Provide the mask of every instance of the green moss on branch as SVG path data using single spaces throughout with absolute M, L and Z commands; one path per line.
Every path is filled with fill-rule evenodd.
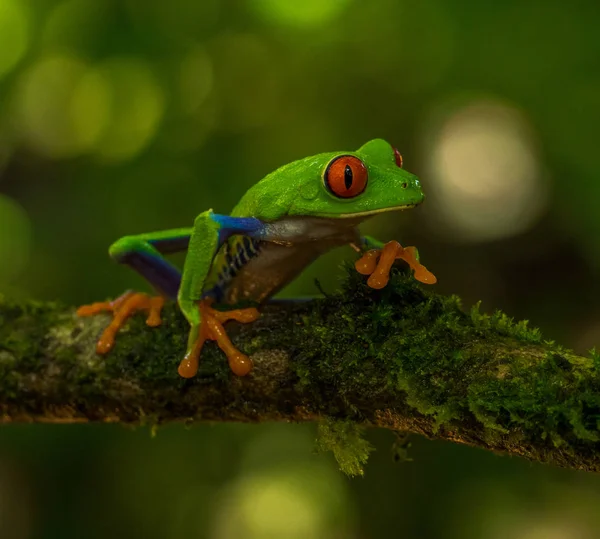
M 306 304 L 270 306 L 257 323 L 230 328 L 234 343 L 252 356 L 256 367 L 248 378 L 233 377 L 221 352 L 211 343 L 204 350 L 199 375 L 190 381 L 179 378 L 176 370 L 186 343 L 187 324 L 174 305 L 166 308 L 161 329 L 146 328 L 142 317 L 132 318 L 110 355 L 101 358 L 94 353 L 95 340 L 109 319 L 103 316 L 87 319 L 76 319 L 73 309 L 47 303 L 16 303 L 0 300 L 0 413 L 3 421 L 110 421 L 157 424 L 172 421 L 307 421 L 329 419 L 417 433 L 579 469 L 600 471 L 600 356 L 580 357 L 546 340 L 524 322 L 516 323 L 501 313 L 488 316 L 480 313 L 478 307 L 463 312 L 458 298 L 441 296 L 397 271 L 383 291 L 370 290 L 362 278 L 350 270 L 341 293 Z

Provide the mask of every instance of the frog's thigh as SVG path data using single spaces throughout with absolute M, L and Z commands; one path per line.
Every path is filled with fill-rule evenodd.
M 166 254 L 185 250 L 189 242 L 191 229 L 175 229 L 154 233 L 123 237 L 110 246 L 109 255 L 118 262 L 129 266 L 141 275 L 162 295 L 171 299 L 176 299 L 181 279 L 180 271 L 162 256 Z

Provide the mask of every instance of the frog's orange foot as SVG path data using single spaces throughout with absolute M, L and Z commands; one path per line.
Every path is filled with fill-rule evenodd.
M 214 340 L 226 355 L 231 369 L 237 376 L 245 376 L 250 372 L 253 366 L 252 361 L 248 356 L 240 352 L 231 342 L 223 326 L 226 321 L 233 320 L 244 323 L 255 321 L 261 315 L 256 308 L 237 309 L 229 311 L 219 311 L 212 308 L 210 300 L 200 300 L 199 305 L 201 316 L 201 322 L 197 336 L 179 366 L 178 371 L 183 378 L 190 378 L 196 375 L 198 368 L 200 354 L 204 344 L 208 340 Z
M 396 257 L 398 259 L 403 259 L 410 267 L 414 271 L 413 275 L 415 279 L 425 284 L 435 284 L 437 280 L 436 276 L 417 260 L 416 255 L 417 251 L 414 246 L 409 246 L 405 248 L 401 247 Z
M 110 302 L 100 302 L 80 307 L 77 311 L 77 315 L 81 317 L 92 316 L 104 312 L 111 312 L 114 318 L 104 331 L 97 343 L 96 350 L 98 354 L 106 354 L 113 348 L 116 335 L 119 330 L 125 323 L 128 318 L 138 311 L 145 311 L 148 313 L 146 324 L 152 327 L 158 326 L 162 323 L 161 316 L 161 312 L 166 300 L 161 296 L 150 296 L 144 293 L 136 293 L 128 291 L 116 299 Z
M 416 249 L 413 247 L 403 247 L 396 241 L 390 241 L 384 245 L 383 249 L 375 249 L 367 251 L 355 264 L 356 271 L 364 275 L 370 275 L 367 283 L 371 288 L 378 289 L 384 288 L 389 281 L 389 274 L 393 264 L 396 259 L 401 259 L 408 263 L 414 273 L 414 278 L 426 284 L 433 284 L 437 282 L 436 277 L 424 266 L 416 259 Z

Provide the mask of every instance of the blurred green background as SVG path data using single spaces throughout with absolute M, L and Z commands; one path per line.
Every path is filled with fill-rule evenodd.
M 424 261 L 439 277 L 438 291 L 462 295 L 466 306 L 481 299 L 485 310 L 501 307 L 514 317 L 531 319 L 547 335 L 583 354 L 600 341 L 599 281 L 600 265 L 599 171 L 600 87 L 600 5 L 596 0 L 560 1 L 381 0 L 0 0 L 0 292 L 17 298 L 58 299 L 75 305 L 113 296 L 130 287 L 146 288 L 136 274 L 109 261 L 106 248 L 122 235 L 190 225 L 197 214 L 209 208 L 226 214 L 250 185 L 282 164 L 322 151 L 355 149 L 370 138 L 383 137 L 401 149 L 407 169 L 419 175 L 428 197 L 424 206 L 405 214 L 380 216 L 364 226 L 366 233 L 419 246 Z M 162 428 L 154 439 L 147 429 L 128 430 L 117 426 L 13 426 L 0 429 L 0 538 L 249 538 L 284 539 L 397 538 L 586 539 L 600 537 L 600 478 L 533 464 L 447 443 L 414 439 L 411 463 L 392 463 L 392 434 L 379 430 L 368 435 L 376 448 L 363 479 L 350 480 L 339 474 L 332 456 L 313 454 L 314 425 L 226 425 Z M 336 289 L 341 260 L 353 258 L 349 248 L 323 257 L 286 290 L 286 294 L 314 293 L 316 276 L 326 291 Z

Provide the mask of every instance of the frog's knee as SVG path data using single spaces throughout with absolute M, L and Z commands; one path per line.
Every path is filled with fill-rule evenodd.
M 113 243 L 109 248 L 109 256 L 118 262 L 122 262 L 126 256 L 142 249 L 144 242 L 134 236 L 125 236 Z

